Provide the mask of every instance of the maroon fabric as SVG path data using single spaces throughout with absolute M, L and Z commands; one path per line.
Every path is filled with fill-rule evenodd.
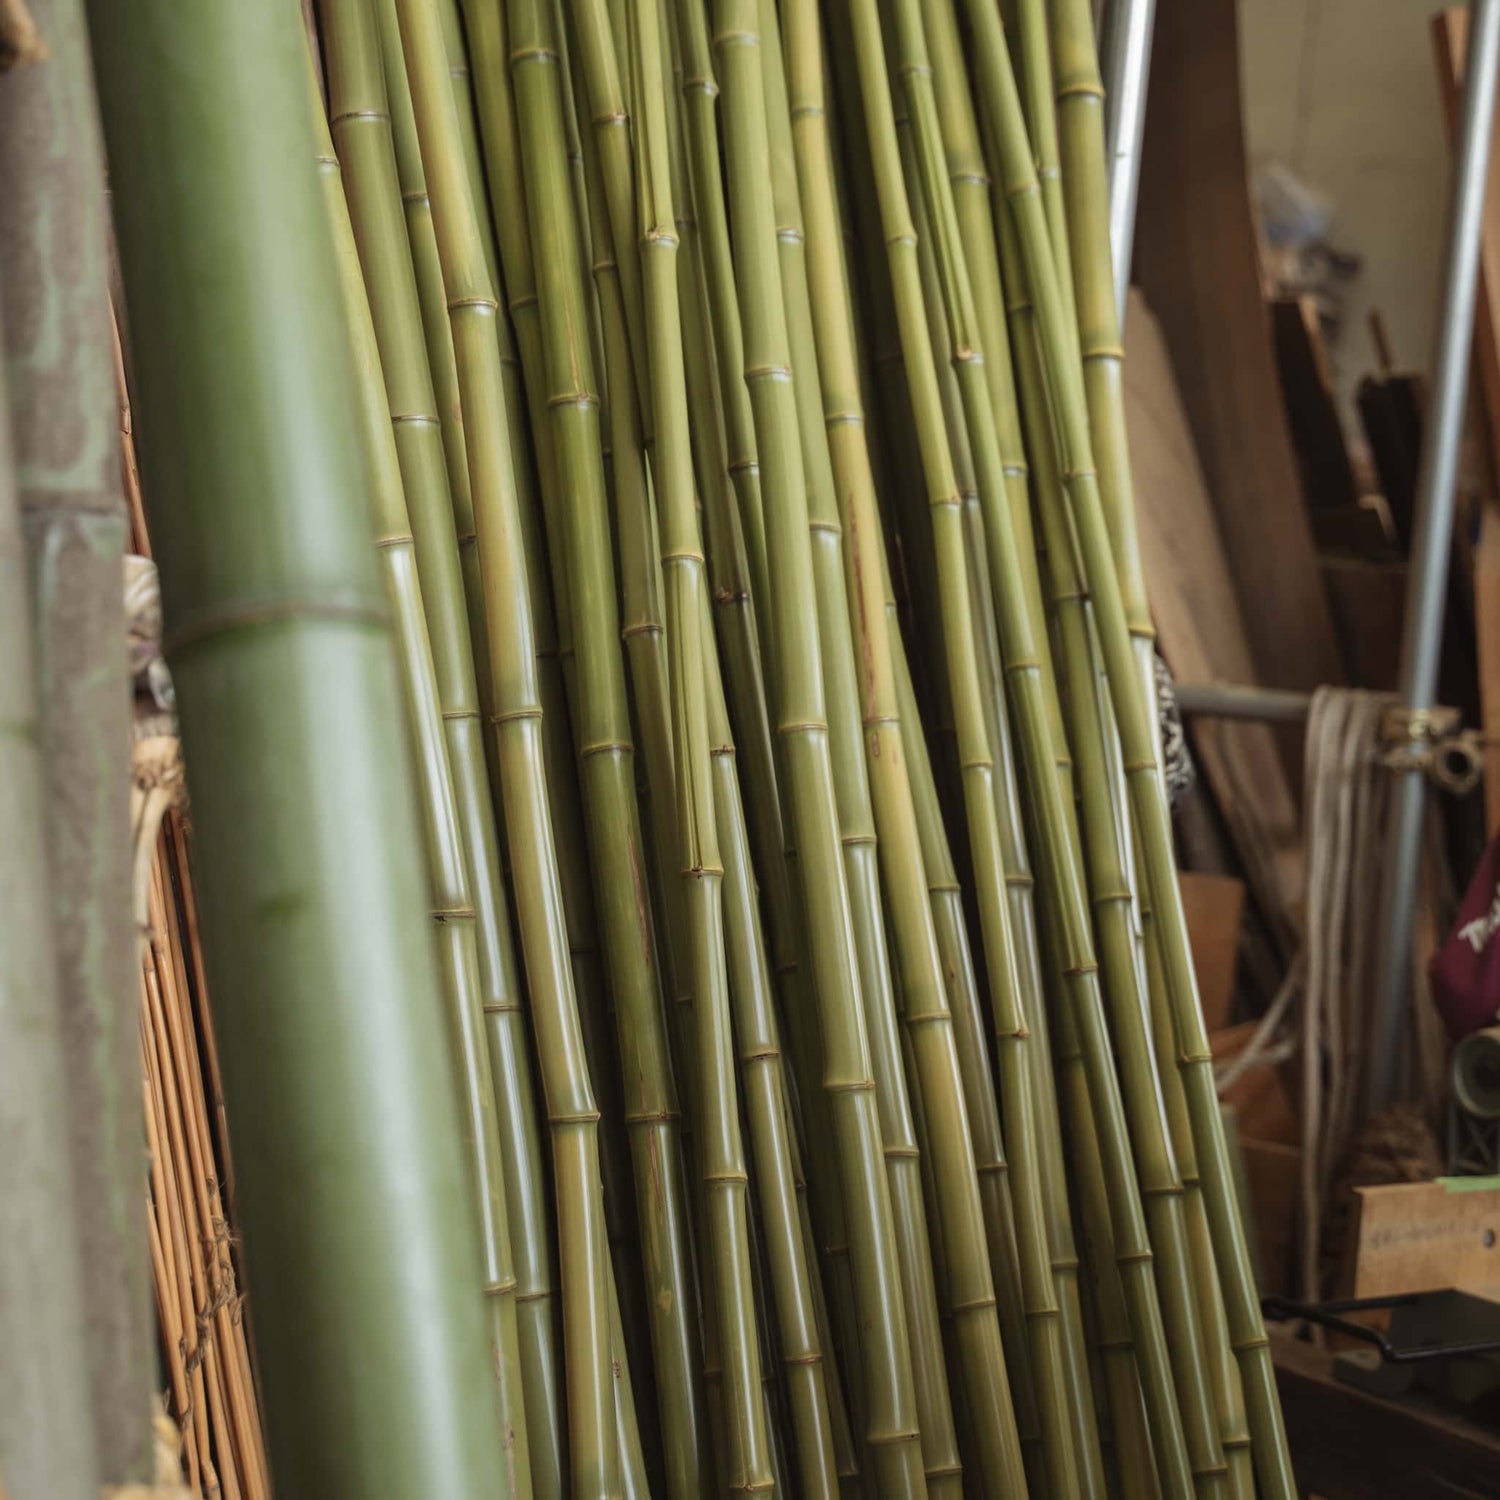
M 1485 850 L 1457 913 L 1452 931 L 1429 963 L 1429 974 L 1434 1002 L 1454 1040 L 1495 1023 L 1500 1004 L 1500 835 Z

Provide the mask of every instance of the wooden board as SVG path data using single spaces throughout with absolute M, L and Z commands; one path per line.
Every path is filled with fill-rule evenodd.
M 1353 1297 L 1372 1297 L 1453 1287 L 1500 1299 L 1500 1188 L 1495 1179 L 1462 1178 L 1356 1189 L 1358 1204 L 1353 1273 Z
M 1272 1348 L 1290 1448 L 1300 1492 L 1337 1500 L 1424 1500 L 1475 1500 L 1500 1493 L 1500 1435 L 1438 1408 L 1418 1395 L 1392 1402 L 1356 1389 L 1334 1376 L 1330 1353 L 1291 1337 L 1288 1330 L 1271 1329 Z
M 1361 557 L 1330 557 L 1321 560 L 1324 578 L 1349 666 L 1352 685 L 1386 693 L 1395 690 L 1399 666 L 1406 587 L 1406 566 L 1404 562 L 1376 562 Z
M 1178 877 L 1206 1029 L 1213 1031 L 1228 1025 L 1231 1015 L 1245 888 L 1240 880 L 1228 876 L 1185 871 Z
M 1306 296 L 1274 299 L 1270 307 L 1275 350 L 1286 414 L 1303 480 L 1307 503 L 1316 510 L 1357 507 L 1359 490 L 1349 456 L 1334 393 L 1332 377 L 1314 298 Z
M 1258 678 L 1216 521 L 1162 333 L 1138 291 L 1131 291 L 1125 328 L 1124 394 L 1144 572 L 1160 648 L 1176 679 L 1185 683 L 1254 684 Z M 1303 875 L 1297 804 L 1273 733 L 1263 725 L 1198 718 L 1190 726 L 1195 756 L 1217 803 L 1258 905 L 1278 940 L 1288 948 L 1298 927 Z
M 1137 279 L 1162 326 L 1223 538 L 1224 555 L 1241 609 L 1255 677 L 1264 686 L 1306 690 L 1344 680 L 1343 667 L 1323 587 L 1282 402 L 1262 292 L 1248 186 L 1241 106 L 1235 0 L 1161 0 L 1157 12 L 1134 259 Z M 1282 740 L 1294 765 L 1300 741 L 1292 734 Z

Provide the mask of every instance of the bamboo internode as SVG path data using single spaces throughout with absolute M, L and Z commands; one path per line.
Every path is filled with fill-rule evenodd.
M 225 27 L 208 65 L 243 31 L 274 81 L 287 160 L 253 166 L 310 244 L 325 411 L 281 437 L 338 461 L 265 473 L 286 492 L 244 572 L 223 550 L 257 533 L 254 488 L 222 537 L 193 504 L 194 469 L 166 441 L 145 447 L 191 779 L 203 794 L 205 910 L 270 946 L 305 874 L 277 825 L 235 859 L 225 809 L 257 791 L 247 755 L 252 693 L 281 669 L 312 699 L 314 664 L 343 673 L 336 741 L 286 707 L 275 733 L 312 735 L 289 763 L 307 821 L 350 740 L 364 801 L 344 800 L 313 874 L 349 839 L 365 868 L 348 901 L 323 895 L 303 977 L 256 1036 L 244 938 L 205 920 L 207 970 L 240 1061 L 225 1071 L 232 1122 L 285 1088 L 288 1128 L 338 1134 L 297 1038 L 332 1049 L 370 1142 L 338 1156 L 358 1234 L 384 1246 L 360 1287 L 277 1297 L 277 1247 L 348 1248 L 307 1205 L 273 1208 L 269 1140 L 249 1126 L 240 1209 L 258 1304 L 271 1470 L 295 1492 L 362 1493 L 316 1445 L 322 1423 L 364 1477 L 388 1461 L 400 1494 L 1278 1496 L 1294 1493 L 1190 962 L 1153 720 L 1152 637 L 1137 549 L 1112 286 L 1097 57 L 1087 0 L 875 0 L 318 0 L 319 120 L 305 118 L 307 48 L 291 14 Z M 207 299 L 210 269 L 187 251 L 152 266 L 152 169 L 121 132 L 184 132 L 188 115 L 152 100 L 141 41 L 111 6 L 171 30 L 159 0 L 95 0 L 132 316 L 165 317 L 179 275 Z M 245 321 L 301 318 L 254 199 L 215 220 Z M 216 453 L 236 459 L 233 414 L 191 396 L 180 356 L 148 337 L 140 408 L 160 428 L 214 422 Z M 334 1354 L 292 1375 L 294 1318 L 352 1351 L 362 1318 L 384 1319 L 378 1355 L 410 1369 L 334 1392 Z M 189 247 L 217 172 L 250 171 L 243 149 L 219 139 L 170 196 Z M 383 958 L 365 1036 L 346 980 Z M 282 410 L 265 390 L 246 416 L 264 458 Z M 269 599 L 288 621 L 280 638 L 233 624 Z M 409 1091 L 393 1125 L 375 1129 L 388 1089 Z M 364 964 L 350 951 L 374 922 L 383 944 Z M 371 822 L 376 792 L 413 809 Z M 298 1169 L 324 1186 L 311 1133 Z M 251 1393 L 237 1352 L 228 1395 Z

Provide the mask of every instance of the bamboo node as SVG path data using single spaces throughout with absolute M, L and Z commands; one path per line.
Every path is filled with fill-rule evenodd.
M 601 740 L 601 741 L 586 743 L 580 746 L 578 754 L 581 761 L 596 755 L 605 754 L 626 755 L 633 754 L 633 746 L 629 741 L 615 740 Z
M 389 122 L 391 117 L 388 111 L 382 110 L 363 109 L 361 110 L 347 110 L 330 116 L 329 127 L 335 127 L 346 121 L 354 121 L 365 120 L 379 122 Z
M 704 565 L 706 560 L 702 550 L 684 548 L 680 549 L 664 550 L 660 554 L 662 563 L 690 564 L 700 566 Z
M 424 188 L 405 191 L 401 194 L 401 201 L 405 204 L 426 204 L 430 206 L 430 196 Z
M 663 1110 L 626 1112 L 623 1116 L 624 1122 L 628 1125 L 651 1124 L 667 1124 L 680 1119 L 680 1112 L 676 1110 L 664 1109 Z
M 914 247 L 917 243 L 915 234 L 911 232 L 900 232 L 886 237 L 885 244 L 887 248 L 891 248 L 903 246 Z M 897 355 L 887 357 L 901 357 Z
M 951 1305 L 950 1312 L 955 1316 L 966 1313 L 988 1309 L 997 1306 L 997 1298 L 991 1294 L 960 1302 L 955 1302 Z
M 550 409 L 573 407 L 580 409 L 596 408 L 600 405 L 599 397 L 594 393 L 584 390 L 557 393 L 548 397 L 547 404 Z
M 447 304 L 449 312 L 458 311 L 470 307 L 478 308 L 491 312 L 498 312 L 499 306 L 497 299 L 492 296 L 475 295 L 470 297 L 450 299 Z
M 1097 479 L 1097 471 L 1091 467 L 1075 467 L 1069 466 L 1062 474 L 1063 482 L 1068 483 L 1080 479 Z
M 730 45 L 738 45 L 749 46 L 758 48 L 761 44 L 761 39 L 758 33 L 746 30 L 741 29 L 716 32 L 713 38 L 713 46 L 717 48 Z
M 1158 763 L 1154 755 L 1145 758 L 1125 761 L 1123 768 L 1127 774 L 1131 774 L 1144 771 L 1155 773 L 1158 768 Z
M 799 104 L 791 107 L 789 112 L 790 118 L 794 121 L 806 118 L 822 118 L 825 114 L 825 108 L 820 104 Z
M 935 496 L 930 496 L 928 502 L 930 509 L 937 510 L 948 508 L 961 510 L 963 506 L 962 498 L 957 492 Z
M 1003 671 L 1007 674 L 1025 672 L 1040 672 L 1041 668 L 1040 660 L 1035 657 L 1019 657 L 1008 661 L 1004 664 Z
M 600 1119 L 600 1112 L 596 1109 L 563 1112 L 548 1115 L 548 1124 L 554 1126 L 577 1125 L 597 1125 Z
M 1133 900 L 1133 893 L 1128 889 L 1103 890 L 1095 894 L 1092 904 L 1097 907 L 1121 903 L 1130 904 Z
M 623 125 L 628 123 L 628 115 L 623 111 L 617 110 L 602 112 L 594 115 L 592 122 L 595 126 L 605 127 Z
M 1059 103 L 1068 98 L 1094 98 L 1102 101 L 1105 96 L 1102 84 L 1089 80 L 1080 81 L 1059 85 L 1056 90 L 1056 98 Z
M 480 716 L 478 709 L 471 708 L 467 709 L 455 709 L 443 710 L 441 716 L 444 721 L 478 720 Z
M 1123 346 L 1116 344 L 1102 343 L 1082 351 L 1083 362 L 1100 361 L 1117 362 L 1123 360 L 1124 354 Z
M 435 416 L 424 413 L 393 413 L 390 420 L 394 426 L 417 426 L 438 427 L 439 419 Z
M 510 710 L 497 712 L 490 715 L 490 723 L 496 726 L 515 721 L 530 719 L 541 720 L 543 711 L 540 706 L 533 706 L 530 705 Z
M 1029 475 L 1029 466 L 1023 462 L 1013 462 L 1002 465 L 1002 474 L 1006 477 L 1019 477 L 1024 478 Z
M 961 894 L 962 886 L 956 881 L 930 880 L 928 884 L 929 894 L 943 893 L 952 894 Z
M 955 366 L 970 364 L 981 365 L 985 362 L 982 351 L 967 345 L 962 344 L 955 347 L 951 361 Z
M 429 912 L 435 921 L 443 922 L 458 920 L 475 920 L 475 909 L 471 906 L 454 907 L 434 908 Z
M 1008 886 L 1024 889 L 1030 889 L 1034 887 L 1035 883 L 1034 877 L 1029 873 L 1007 873 L 1004 883 Z
M 703 1173 L 702 1180 L 706 1183 L 711 1184 L 716 1183 L 729 1186 L 740 1186 L 748 1183 L 748 1174 L 743 1170 L 727 1169 L 720 1171 Z
M 765 1061 L 774 1061 L 782 1057 L 782 1051 L 777 1045 L 767 1043 L 761 1046 L 748 1049 L 741 1053 L 742 1062 L 747 1063 Z
M 820 533 L 837 537 L 842 537 L 842 527 L 837 521 L 820 519 L 809 519 L 808 528 L 811 533 Z
M 823 1357 L 820 1351 L 814 1350 L 804 1354 L 787 1354 L 783 1356 L 782 1363 L 789 1366 L 803 1366 L 810 1367 L 819 1365 L 823 1363 Z
M 517 1000 L 486 1000 L 482 1005 L 482 1012 L 487 1015 L 523 1014 L 524 1008 Z
M 1116 1264 L 1120 1266 L 1139 1265 L 1150 1265 L 1154 1259 L 1151 1249 L 1147 1248 L 1137 1251 L 1117 1252 L 1115 1256 Z
M 1068 978 L 1084 976 L 1097 973 L 1099 968 L 1097 962 L 1087 960 L 1064 968 L 1063 975 Z
M 730 461 L 727 466 L 727 470 L 730 475 L 742 472 L 759 474 L 759 465 L 757 459 L 753 457 L 748 457 Z
M 685 76 L 680 85 L 683 93 L 700 93 L 710 99 L 716 98 L 720 92 L 716 82 L 712 77 L 697 76 Z
M 517 1284 L 516 1279 L 512 1277 L 487 1283 L 483 1289 L 484 1295 L 488 1297 L 500 1297 L 512 1295 L 516 1292 Z
M 518 1291 L 515 1299 L 518 1306 L 521 1304 L 549 1300 L 552 1295 L 551 1288 L 544 1288 L 533 1291 Z
M 790 721 L 778 724 L 776 732 L 780 735 L 791 735 L 801 733 L 826 734 L 828 726 L 825 721 L 817 720 L 805 720 L 803 721 Z
M 658 636 L 664 634 L 664 627 L 659 621 L 650 620 L 629 624 L 623 627 L 620 632 L 622 640 L 628 640 L 637 636 Z
M 860 1080 L 824 1082 L 823 1087 L 824 1092 L 828 1094 L 873 1092 L 875 1087 L 873 1080 L 868 1078 Z
M 976 1173 L 981 1176 L 988 1175 L 996 1176 L 1003 1175 L 1008 1175 L 1008 1163 L 1003 1160 L 999 1161 L 976 1163 Z
M 883 1147 L 883 1155 L 886 1160 L 901 1160 L 905 1159 L 916 1160 L 920 1159 L 920 1153 L 917 1147 L 897 1144 Z
M 825 427 L 831 427 L 842 425 L 864 426 L 864 417 L 862 412 L 855 410 L 842 410 L 825 413 Z
M 800 245 L 804 243 L 805 235 L 800 227 L 788 225 L 789 226 L 776 226 L 776 237 L 779 242 L 794 245 Z
M 772 364 L 757 366 L 748 366 L 744 372 L 744 378 L 747 383 L 761 379 L 790 382 L 792 378 L 792 371 L 789 366 Z
M 553 49 L 543 46 L 515 49 L 510 53 L 509 61 L 512 68 L 527 62 L 537 62 L 556 65 L 560 60 L 559 54 Z
M 870 1447 L 879 1447 L 894 1446 L 919 1441 L 920 1435 L 917 1429 L 905 1429 L 885 1433 L 871 1432 L 866 1434 L 865 1441 Z
M 291 598 L 258 604 L 254 603 L 211 611 L 177 631 L 163 636 L 163 654 L 171 657 L 220 634 L 310 620 L 383 628 L 389 624 L 389 616 L 384 608 L 362 602 Z
M 864 727 L 868 729 L 876 729 L 886 727 L 894 727 L 899 728 L 900 721 L 897 716 L 888 714 L 871 714 L 864 717 L 862 721 Z

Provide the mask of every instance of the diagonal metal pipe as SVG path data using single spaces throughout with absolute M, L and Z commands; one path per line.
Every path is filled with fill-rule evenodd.
M 1424 432 L 1398 688 L 1401 705 L 1413 712 L 1414 737 L 1420 737 L 1423 712 L 1434 705 L 1454 508 L 1455 474 L 1467 390 L 1489 154 L 1495 109 L 1497 64 L 1500 60 L 1500 0 L 1473 0 L 1435 355 Z M 1400 1035 L 1410 987 L 1411 932 L 1426 791 L 1421 771 L 1402 772 L 1394 789 L 1383 870 L 1367 1104 L 1371 1114 L 1391 1103 L 1398 1092 Z

